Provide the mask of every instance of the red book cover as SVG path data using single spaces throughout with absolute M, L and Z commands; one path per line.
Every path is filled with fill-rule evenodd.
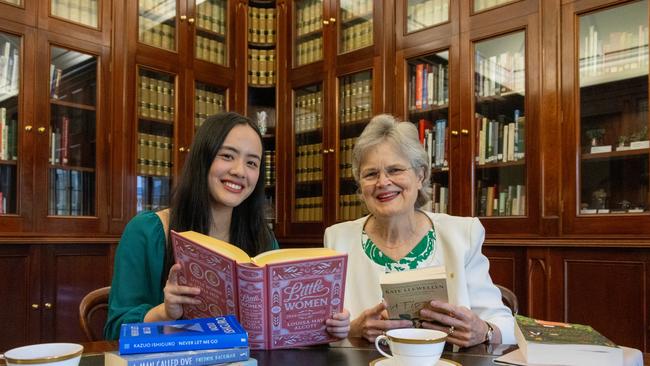
M 422 104 L 423 86 L 422 82 L 424 65 L 422 64 L 418 64 L 416 65 L 415 88 L 415 105 L 416 109 L 422 109 Z
M 69 127 L 70 119 L 66 116 L 62 116 L 61 139 L 61 161 L 62 165 L 68 164 L 69 146 Z
M 230 314 L 237 315 L 240 322 L 248 332 L 250 347 L 256 349 L 268 349 L 287 348 L 326 343 L 337 340 L 327 333 L 324 321 L 343 309 L 347 255 L 325 248 L 280 249 L 264 253 L 252 258 L 236 246 L 196 232 L 171 233 L 176 260 L 183 268 L 178 282 L 183 285 L 201 287 L 201 293 L 198 297 L 203 301 L 200 305 L 189 305 L 184 307 L 184 318 L 212 317 Z

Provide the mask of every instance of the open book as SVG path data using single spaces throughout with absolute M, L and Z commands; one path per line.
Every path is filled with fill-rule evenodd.
M 561 323 L 538 320 L 519 315 L 516 315 L 516 321 L 515 334 L 519 350 L 527 364 L 556 365 L 583 365 L 598 366 L 623 365 L 623 351 L 612 342 L 588 325 Z
M 240 248 L 220 240 L 193 231 L 181 232 L 171 231 L 171 237 L 176 262 L 182 265 L 179 284 L 201 288 L 201 294 L 197 296 L 202 302 L 198 305 L 184 305 L 184 317 L 192 319 L 232 314 L 236 315 L 244 328 L 248 331 L 250 347 L 256 349 L 273 349 L 325 343 L 337 340 L 326 332 L 325 320 L 335 313 L 341 312 L 343 307 L 347 261 L 347 255 L 327 248 L 281 249 L 266 252 L 251 258 Z
M 419 312 L 423 308 L 432 300 L 448 301 L 446 274 L 445 266 L 437 266 L 405 271 L 384 273 L 380 277 L 380 285 L 382 289 L 383 297 L 388 306 L 389 319 L 401 319 L 416 320 L 420 318 Z

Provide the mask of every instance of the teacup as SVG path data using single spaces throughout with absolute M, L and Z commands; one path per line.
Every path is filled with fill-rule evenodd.
M 9 366 L 23 366 L 27 365 L 32 366 L 78 366 L 83 350 L 83 346 L 79 344 L 69 343 L 44 343 L 25 346 L 12 349 L 4 353 L 3 357 Z
M 393 329 L 388 331 L 384 334 L 377 337 L 375 341 L 375 346 L 380 353 L 392 360 L 395 366 L 434 366 L 440 358 L 446 341 L 447 334 L 441 331 L 428 329 L 416 328 L 404 328 L 402 329 Z M 392 356 L 386 353 L 381 349 L 380 342 L 387 342 L 392 354 Z

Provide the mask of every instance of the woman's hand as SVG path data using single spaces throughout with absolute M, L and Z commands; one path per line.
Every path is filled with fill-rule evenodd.
M 331 318 L 326 320 L 326 328 L 329 333 L 336 338 L 343 339 L 347 337 L 350 331 L 350 314 L 347 309 L 343 309 L 341 313 L 334 314 Z
M 150 310 L 145 316 L 144 321 L 147 322 L 171 320 L 179 319 L 183 314 L 183 304 L 191 304 L 195 305 L 200 304 L 200 300 L 193 298 L 200 293 L 200 288 L 178 285 L 178 275 L 181 269 L 181 265 L 177 263 L 171 267 L 167 281 L 163 290 L 164 296 L 164 302 Z
M 409 320 L 387 320 L 386 304 L 383 302 L 374 307 L 366 310 L 358 317 L 352 321 L 350 333 L 351 336 L 362 337 L 371 342 L 374 342 L 376 337 L 384 333 L 386 330 L 398 328 L 403 328 L 412 326 L 412 322 Z
M 476 314 L 466 307 L 452 305 L 448 303 L 434 300 L 430 302 L 429 306 L 421 310 L 419 314 L 423 317 L 422 327 L 425 328 L 439 330 L 448 334 L 447 340 L 451 343 L 463 347 L 470 347 L 484 342 L 488 327 L 486 322 L 479 318 Z M 496 337 L 499 328 L 494 328 Z M 498 333 L 498 338 L 500 341 L 500 333 Z

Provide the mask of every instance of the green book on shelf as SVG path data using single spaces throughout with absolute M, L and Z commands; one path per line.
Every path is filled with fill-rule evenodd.
M 597 366 L 622 365 L 623 359 L 622 349 L 588 325 L 574 324 L 544 321 L 517 315 L 516 320 L 515 334 L 519 348 L 528 364 L 557 365 L 586 365 Z

